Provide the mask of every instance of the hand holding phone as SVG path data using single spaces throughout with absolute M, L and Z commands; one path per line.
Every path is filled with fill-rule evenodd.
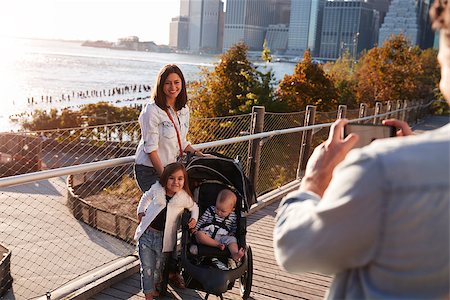
M 344 127 L 343 134 L 344 138 L 350 134 L 350 133 L 354 133 L 358 135 L 359 139 L 354 148 L 358 148 L 363 147 L 369 144 L 373 141 L 377 139 L 392 137 L 396 136 L 396 129 L 394 126 L 382 125 L 358 124 L 348 124 Z

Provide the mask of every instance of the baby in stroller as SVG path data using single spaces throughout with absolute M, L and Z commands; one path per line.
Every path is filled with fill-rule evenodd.
M 196 229 L 196 234 L 192 234 L 188 225 L 191 215 L 188 210 L 183 214 L 182 223 L 182 234 L 179 261 L 187 288 L 203 291 L 207 293 L 205 300 L 210 294 L 222 297 L 222 293 L 232 289 L 238 280 L 240 293 L 243 299 L 247 299 L 250 295 L 253 275 L 253 261 L 251 247 L 246 241 L 247 215 L 250 207 L 256 200 L 253 188 L 243 172 L 242 167 L 238 159 L 232 159 L 216 153 L 213 157 L 200 157 L 192 159 L 186 166 L 191 190 L 194 191 L 194 198 L 199 207 L 199 211 L 202 216 L 199 220 L 200 224 Z M 211 220 L 218 225 L 216 236 L 212 237 L 215 230 L 211 224 Z M 207 244 L 212 242 L 212 247 Z
M 235 193 L 229 189 L 223 189 L 218 193 L 215 206 L 209 206 L 202 215 L 192 233 L 194 234 L 198 243 L 223 250 L 228 246 L 232 259 L 238 263 L 245 253 L 242 247 L 239 250 L 236 236 L 235 238 L 237 227 L 237 216 L 234 211 L 236 204 L 237 198 Z M 191 253 L 196 254 L 196 247 L 191 247 Z

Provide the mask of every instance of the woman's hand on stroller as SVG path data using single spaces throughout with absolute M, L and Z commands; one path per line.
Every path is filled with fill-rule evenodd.
M 190 218 L 188 222 L 188 226 L 190 230 L 194 229 L 197 223 L 197 220 L 193 218 Z
M 137 214 L 137 216 L 139 223 L 140 223 L 143 217 L 144 215 L 145 217 L 145 212 L 141 212 Z

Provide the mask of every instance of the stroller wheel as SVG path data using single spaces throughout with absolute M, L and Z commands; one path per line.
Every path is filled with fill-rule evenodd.
M 239 279 L 240 290 L 240 294 L 242 298 L 244 300 L 248 298 L 250 294 L 252 285 L 253 269 L 253 262 L 252 253 L 251 249 L 249 245 L 247 245 L 247 269 L 244 273 Z

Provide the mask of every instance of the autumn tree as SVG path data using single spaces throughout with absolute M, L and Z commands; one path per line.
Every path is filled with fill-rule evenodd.
M 321 65 L 313 63 L 311 57 L 310 52 L 308 49 L 304 54 L 303 60 L 296 65 L 293 75 L 285 75 L 283 79 L 280 83 L 276 94 L 278 98 L 287 105 L 289 111 L 296 111 L 305 110 L 306 105 L 316 105 L 319 111 L 326 111 L 335 110 L 337 105 L 337 92 L 330 78 L 324 71 Z
M 261 56 L 262 60 L 266 62 L 271 62 L 272 60 L 271 52 L 269 48 L 267 46 L 267 41 L 265 38 L 263 45 L 263 50 Z
M 439 92 L 440 68 L 437 58 L 437 50 L 429 48 L 431 49 L 426 49 L 420 52 L 419 56 L 419 60 L 423 70 L 423 73 L 418 78 L 420 85 L 418 99 L 422 99 L 429 100 L 439 98 L 439 96 L 435 94 Z
M 35 110 L 30 121 L 24 121 L 22 124 L 23 129 L 32 131 L 52 129 L 59 128 L 59 123 L 60 123 L 57 109 L 51 109 L 50 112 L 43 110 Z
M 24 121 L 22 124 L 23 129 L 33 131 L 59 129 L 78 127 L 81 125 L 81 121 L 79 113 L 75 111 L 68 109 L 63 109 L 60 113 L 57 109 L 53 108 L 48 112 L 44 110 L 35 110 L 31 118 L 33 119 Z
M 120 107 L 112 105 L 103 101 L 101 102 L 84 105 L 81 108 L 79 112 L 85 122 L 85 125 L 93 126 L 100 125 L 125 122 L 130 121 L 137 120 L 139 115 L 139 111 L 134 108 L 124 107 Z
M 114 106 L 106 102 L 99 102 L 99 103 L 83 105 L 79 111 L 74 111 L 70 109 L 66 108 L 60 111 L 56 109 L 52 109 L 48 112 L 44 110 L 35 110 L 31 120 L 22 122 L 22 126 L 24 129 L 33 131 L 55 129 L 73 128 L 83 126 L 91 126 L 132 121 L 137 120 L 140 112 L 134 108 Z
M 191 108 L 193 109 L 193 116 L 198 117 L 212 117 L 234 115 L 246 113 L 250 112 L 253 105 L 260 105 L 265 106 L 267 110 L 276 108 L 279 103 L 274 100 L 274 87 L 276 82 L 274 73 L 271 68 L 267 68 L 261 71 L 250 62 L 247 56 L 248 48 L 244 43 L 238 43 L 232 47 L 226 52 L 220 56 L 219 62 L 215 64 L 214 69 L 211 71 L 206 68 L 201 69 L 201 79 L 190 83 Z
M 334 62 L 327 62 L 323 67 L 325 71 L 330 77 L 333 82 L 335 87 L 337 91 L 337 103 L 347 105 L 349 109 L 357 107 L 356 88 L 357 83 L 354 77 L 354 66 L 355 68 L 354 60 L 349 51 L 347 50 Z
M 256 69 L 247 57 L 248 47 L 243 43 L 238 43 L 230 48 L 228 51 L 221 55 L 213 70 L 211 71 L 204 67 L 200 72 L 201 79 L 190 83 L 190 89 L 191 107 L 193 111 L 193 115 L 197 117 L 212 117 L 234 115 L 248 112 L 249 108 L 255 102 L 257 95 L 251 92 L 255 84 Z
M 80 115 L 78 111 L 74 111 L 67 108 L 65 108 L 60 112 L 59 119 L 59 124 L 58 128 L 73 128 L 81 126 L 82 121 L 80 117 Z
M 449 107 L 439 88 L 440 77 L 441 77 L 439 64 L 437 60 L 437 50 L 431 48 L 424 50 L 420 53 L 420 59 L 424 72 L 423 76 L 419 79 L 422 85 L 420 98 L 418 99 L 423 99 L 429 101 L 433 99 L 442 100 L 441 102 L 434 102 L 431 107 L 435 114 L 439 114 L 448 115 L 450 111 Z
M 418 50 L 412 47 L 412 46 L 405 36 L 401 34 L 402 35 L 392 36 L 384 43 L 382 47 L 373 48 L 364 55 L 360 59 L 356 73 L 357 85 L 357 96 L 360 102 L 363 102 L 373 106 L 376 101 L 384 102 L 390 100 L 411 100 L 418 99 L 420 92 L 420 78 L 425 74 L 418 55 Z

